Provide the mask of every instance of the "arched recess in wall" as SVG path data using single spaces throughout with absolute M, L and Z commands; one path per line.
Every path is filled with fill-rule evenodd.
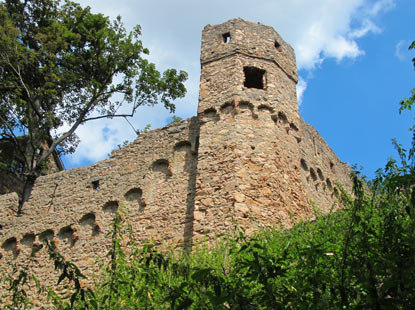
M 297 125 L 293 122 L 290 122 L 289 129 L 289 133 L 293 135 L 298 143 L 300 143 L 302 141 L 302 137 L 300 135 L 299 129 Z
M 58 238 L 65 244 L 71 247 L 73 246 L 78 239 L 79 238 L 75 235 L 75 231 L 70 224 L 60 229 L 59 233 L 58 234 Z
M 318 176 L 322 182 L 323 181 L 324 181 L 325 178 L 324 177 L 322 170 L 319 168 L 317 168 L 317 172 Z
M 308 165 L 305 159 L 302 158 L 300 162 L 301 166 L 304 171 L 308 171 L 309 167 L 308 169 Z
M 36 237 L 34 233 L 26 233 L 23 237 L 20 243 L 26 247 L 30 248 L 30 249 L 32 248 L 35 241 Z
M 100 214 L 102 215 L 101 219 L 101 223 L 102 231 L 105 233 L 109 231 L 112 229 L 112 225 L 119 207 L 119 202 L 116 200 L 110 200 L 112 201 L 107 201 L 102 207 L 102 211 L 104 211 Z
M 141 212 L 144 211 L 145 205 L 145 203 L 143 197 L 143 193 L 141 189 L 137 187 L 131 189 L 125 193 L 124 197 L 128 204 L 129 209 L 133 212 L 137 211 Z
M 81 230 L 83 234 L 90 234 L 93 236 L 99 235 L 100 231 L 100 227 L 97 223 L 95 213 L 91 212 L 82 216 L 82 217 L 79 222 L 80 224 Z
M 266 104 L 262 104 L 258 107 L 258 111 L 261 112 L 269 112 L 267 113 L 272 114 L 274 113 L 274 109 L 268 105 Z
M 310 168 L 310 175 L 312 179 L 314 182 L 317 181 L 317 176 L 313 168 Z
M 172 172 L 170 168 L 169 161 L 165 159 L 158 159 L 152 163 L 151 168 L 153 179 L 158 179 L 167 180 L 168 178 L 172 176 Z
M 254 106 L 251 102 L 247 101 L 240 101 L 238 105 L 238 116 L 245 116 L 251 118 L 257 118 L 257 115 L 255 115 L 254 110 Z
M 290 124 L 290 130 L 292 130 L 294 132 L 298 132 L 299 130 L 297 126 L 292 122 Z
M 223 115 L 233 115 L 235 111 L 235 107 L 233 102 L 227 102 L 223 104 L 222 104 L 220 108 L 220 113 Z
M 333 186 L 331 181 L 328 177 L 326 180 L 327 187 L 329 188 L 330 192 L 331 191 L 333 190 Z
M 191 150 L 191 143 L 188 141 L 181 141 L 177 143 L 176 143 L 174 147 L 174 151 L 172 167 L 173 174 L 175 174 L 190 173 L 191 163 L 193 159 L 193 158 Z
M 113 214 L 115 214 L 117 212 L 118 208 L 118 201 L 109 201 L 104 204 L 103 209 L 104 213 Z
M 278 120 L 284 124 L 287 124 L 288 122 L 288 120 L 286 114 L 284 112 L 280 111 L 279 113 L 278 111 Z
M 19 253 L 17 245 L 17 240 L 15 237 L 11 237 L 4 241 L 1 247 L 3 251 L 10 252 L 13 254 L 13 258 L 16 258 Z
M 270 124 L 274 125 L 274 120 L 272 116 L 273 116 L 274 110 L 271 106 L 265 104 L 261 104 L 258 108 L 258 119 L 262 122 L 267 123 L 265 124 Z
M 168 181 L 172 175 L 172 171 L 168 159 L 158 159 L 151 164 L 148 174 L 146 177 L 146 182 L 143 191 L 145 194 L 147 206 L 153 206 L 159 203 L 164 198 L 159 197 L 161 192 L 167 187 Z
M 208 121 L 214 121 L 214 122 L 219 120 L 220 119 L 219 115 L 216 110 L 215 108 L 207 108 L 203 113 L 203 120 Z
M 44 242 L 46 240 L 50 241 L 53 240 L 54 236 L 54 231 L 50 229 L 48 229 L 46 230 L 41 233 L 40 233 L 38 238 L 40 242 Z
M 278 129 L 280 130 L 284 130 L 284 132 L 288 134 L 290 130 L 289 121 L 285 113 L 281 111 L 279 111 L 277 115 L 278 116 L 273 115 L 272 118 L 277 126 Z

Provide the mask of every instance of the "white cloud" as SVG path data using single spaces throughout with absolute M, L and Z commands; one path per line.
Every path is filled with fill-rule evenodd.
M 359 28 L 352 30 L 349 34 L 349 38 L 356 39 L 363 37 L 371 32 L 377 34 L 381 32 L 381 28 L 380 28 L 376 25 L 370 20 L 367 19 L 362 22 L 362 26 Z
M 299 77 L 299 80 L 297 84 L 297 96 L 298 106 L 301 106 L 303 97 L 303 95 L 307 87 L 307 82 L 301 77 Z
M 395 55 L 400 61 L 404 61 L 403 62 L 411 59 L 411 54 L 408 49 L 409 45 L 410 47 L 410 43 L 409 41 L 401 40 L 395 45 Z
M 305 69 L 309 70 L 317 67 L 327 58 L 334 58 L 339 61 L 348 58 L 355 58 L 365 53 L 360 49 L 356 40 L 371 33 L 377 34 L 381 32 L 381 28 L 374 22 L 379 14 L 393 8 L 394 4 L 393 0 L 368 1 L 364 0 L 335 1 L 331 0 L 317 0 L 312 2 L 315 7 L 307 6 L 304 11 L 305 19 L 301 20 L 301 33 L 296 33 L 293 44 L 297 54 L 297 60 L 299 69 Z
M 378 15 L 378 14 L 389 10 L 395 7 L 395 0 L 378 0 L 380 1 L 375 1 L 375 2 L 371 8 L 370 6 L 369 15 L 374 16 Z
M 298 68 L 310 72 L 317 69 L 326 58 L 333 58 L 340 62 L 344 59 L 354 59 L 365 53 L 359 46 L 358 39 L 373 33 L 379 33 L 382 29 L 377 23 L 377 16 L 394 7 L 395 0 L 262 0 L 255 1 L 247 0 L 212 0 L 208 1 L 196 0 L 159 0 L 145 1 L 123 0 L 80 0 L 81 4 L 91 6 L 94 12 L 100 12 L 113 18 L 120 14 L 128 29 L 139 23 L 142 27 L 142 40 L 144 45 L 150 49 L 150 59 L 162 70 L 173 67 L 189 72 L 189 80 L 186 84 L 188 91 L 186 98 L 178 101 L 176 115 L 186 118 L 196 114 L 200 68 L 199 59 L 201 32 L 205 25 L 222 23 L 229 19 L 238 17 L 272 26 L 295 48 Z M 103 157 L 116 145 L 127 139 L 133 139 L 129 126 L 122 118 L 85 124 L 78 132 L 82 142 L 72 158 L 73 162 L 80 162 L 84 159 L 95 160 Z M 141 108 L 131 121 L 135 127 L 143 128 L 147 123 L 152 124 L 152 128 L 163 126 L 165 121 L 170 115 L 161 106 Z M 298 97 L 300 103 L 308 82 L 303 77 L 298 86 Z M 105 141 L 102 131 L 105 127 L 110 128 L 111 132 Z
M 335 58 L 339 61 L 345 58 L 355 58 L 359 56 L 364 54 L 364 51 L 360 50 L 356 42 L 354 41 L 348 40 L 342 36 L 332 39 L 325 48 L 325 56 Z

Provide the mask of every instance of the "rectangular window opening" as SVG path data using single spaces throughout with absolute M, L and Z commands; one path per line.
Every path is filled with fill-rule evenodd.
M 245 80 L 244 85 L 245 87 L 250 88 L 264 89 L 265 87 L 265 70 L 254 67 L 244 67 Z
M 279 51 L 281 50 L 281 44 L 276 40 L 275 39 L 274 44 L 275 48 Z
M 228 33 L 224 33 L 222 36 L 224 44 L 225 43 L 229 43 L 231 39 L 231 37 L 230 32 L 226 32 Z
M 92 184 L 93 190 L 97 190 L 98 192 L 99 188 L 99 180 L 95 180 L 97 181 L 93 181 Z

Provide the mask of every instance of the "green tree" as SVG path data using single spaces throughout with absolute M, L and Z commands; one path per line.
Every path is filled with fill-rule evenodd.
M 400 103 L 401 104 L 400 111 L 400 112 L 406 109 L 411 110 L 413 103 L 414 105 L 415 99 L 415 88 L 410 91 L 411 93 L 411 97 L 403 99 Z M 409 47 L 410 51 L 411 49 L 415 50 L 415 41 L 413 41 Z M 415 57 L 411 59 L 414 65 L 414 70 L 415 68 Z
M 413 105 L 415 101 L 415 88 L 410 91 L 411 95 L 409 98 L 407 98 L 403 99 L 400 103 L 400 110 L 399 108 L 400 113 L 405 110 L 411 110 Z M 412 145 L 409 151 L 408 159 L 412 161 L 412 168 L 415 168 L 415 124 L 413 125 L 411 129 L 413 133 L 412 144 Z M 415 50 L 415 41 L 413 41 L 409 47 L 409 50 Z M 415 70 L 415 56 L 412 60 Z
M 172 117 L 172 121 L 168 124 L 178 123 L 182 121 L 184 119 L 178 116 L 174 115 Z
M 162 74 L 156 70 L 155 65 L 147 61 L 143 56 L 149 52 L 139 39 L 141 27 L 137 26 L 130 32 L 126 31 L 120 17 L 113 21 L 101 14 L 92 14 L 89 7 L 83 8 L 79 4 L 68 1 L 52 0 L 0 0 L 0 141 L 11 144 L 22 164 L 20 173 L 24 180 L 24 187 L 18 212 L 21 213 L 23 203 L 27 200 L 35 180 L 42 172 L 49 156 L 54 152 L 61 153 L 69 153 L 74 151 L 79 140 L 75 134 L 76 130 L 81 124 L 102 118 L 131 117 L 140 105 L 153 105 L 160 102 L 173 113 L 176 107 L 172 101 L 185 95 L 186 91 L 183 82 L 188 78 L 185 72 L 172 69 L 167 70 Z M 118 113 L 122 104 L 127 104 L 130 108 L 129 113 Z M 13 169 L 13 163 L 3 161 L 2 166 Z

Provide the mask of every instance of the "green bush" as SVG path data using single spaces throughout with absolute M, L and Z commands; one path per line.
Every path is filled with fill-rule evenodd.
M 403 169 L 391 160 L 385 170 L 378 172 L 378 176 L 370 185 L 370 191 L 355 175 L 353 199 L 344 192 L 341 198 L 346 208 L 333 214 L 320 217 L 317 221 L 300 223 L 290 230 L 264 230 L 251 237 L 246 236 L 242 231 L 223 239 L 215 247 L 199 246 L 190 254 L 165 254 L 150 246 L 133 249 L 131 257 L 126 257 L 118 243 L 117 230 L 119 226 L 115 225 L 113 238 L 114 246 L 111 255 L 112 264 L 106 271 L 105 280 L 94 288 L 94 293 L 86 294 L 83 302 L 78 294 L 74 309 L 301 309 L 415 309 L 415 217 L 415 198 L 412 168 Z
M 415 175 L 414 166 L 407 163 L 405 151 L 396 143 L 401 159 L 400 165 L 391 159 L 384 170 L 379 170 L 376 178 L 367 184 L 353 175 L 354 193 L 353 198 L 343 191 L 340 197 L 344 208 L 334 213 L 319 217 L 316 221 L 300 223 L 288 230 L 267 229 L 249 237 L 240 231 L 221 239 L 216 245 L 196 245 L 192 252 L 161 251 L 151 245 L 139 246 L 130 243 L 127 256 L 120 244 L 120 236 L 131 231 L 118 213 L 113 223 L 112 236 L 112 247 L 108 254 L 110 263 L 104 268 L 102 280 L 91 289 L 82 288 L 79 281 L 83 276 L 75 265 L 66 261 L 56 250 L 52 244 L 47 244 L 51 259 L 61 272 L 59 281 L 66 280 L 73 284 L 73 292 L 67 300 L 62 300 L 52 289 L 47 292 L 56 309 L 380 309 L 415 309 L 415 185 Z M 23 288 L 30 271 L 26 271 L 9 283 L 13 304 L 2 303 L 4 309 L 24 309 L 31 306 Z

